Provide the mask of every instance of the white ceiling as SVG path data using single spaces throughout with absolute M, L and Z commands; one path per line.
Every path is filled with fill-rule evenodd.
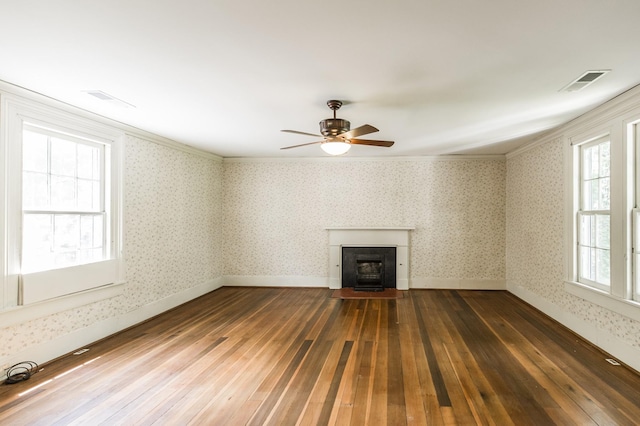
M 332 115 L 325 102 L 333 98 L 346 102 L 337 116 L 351 121 L 352 128 L 369 123 L 381 130 L 363 138 L 395 140 L 393 148 L 354 146 L 347 156 L 409 156 L 463 153 L 504 153 L 544 131 L 556 127 L 640 83 L 640 0 L 539 0 L 526 2 L 515 0 L 404 0 L 246 1 L 186 0 L 32 1 L 0 0 L 0 79 L 136 127 L 226 157 L 292 157 L 325 155 L 317 145 L 283 151 L 279 147 L 314 141 L 311 137 L 281 133 L 281 128 L 318 133 L 318 121 Z M 570 93 L 559 90 L 587 70 L 612 69 L 610 73 L 583 91 Z M 86 90 L 100 90 L 136 106 L 124 108 L 87 96 Z

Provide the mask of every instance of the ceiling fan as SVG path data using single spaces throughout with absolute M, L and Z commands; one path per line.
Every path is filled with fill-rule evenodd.
M 280 148 L 283 150 L 316 144 L 321 144 L 321 148 L 327 153 L 331 155 L 341 155 L 346 153 L 351 147 L 351 145 L 364 145 L 385 147 L 389 147 L 393 145 L 393 141 L 372 140 L 364 139 L 356 139 L 360 136 L 380 131 L 376 128 L 367 124 L 350 130 L 350 122 L 343 119 L 336 118 L 336 111 L 343 105 L 342 101 L 336 100 L 330 100 L 326 102 L 328 106 L 333 112 L 333 118 L 326 119 L 319 122 L 321 135 L 314 134 L 292 130 L 281 130 L 284 132 L 325 138 L 323 140 Z

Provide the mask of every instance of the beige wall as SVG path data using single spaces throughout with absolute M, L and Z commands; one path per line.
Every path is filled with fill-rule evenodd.
M 396 159 L 325 158 L 319 159 L 277 160 L 271 159 L 224 160 L 225 276 L 295 276 L 328 277 L 328 227 L 415 226 L 415 231 L 411 232 L 410 277 L 413 286 L 429 286 L 435 282 L 468 283 L 480 281 L 502 282 L 505 278 L 505 163 L 503 159 L 438 158 Z

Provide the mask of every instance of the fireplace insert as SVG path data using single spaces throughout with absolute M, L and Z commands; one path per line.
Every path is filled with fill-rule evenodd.
M 352 287 L 357 291 L 381 291 L 387 288 L 396 288 L 396 247 L 342 247 L 342 287 Z

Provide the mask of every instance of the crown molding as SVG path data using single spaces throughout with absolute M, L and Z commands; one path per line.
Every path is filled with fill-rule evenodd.
M 380 157 L 299 157 L 291 158 L 269 157 L 231 157 L 223 158 L 223 163 L 329 163 L 346 163 L 369 162 L 439 162 L 472 160 L 495 161 L 503 162 L 507 160 L 505 155 L 445 155 L 441 156 L 402 156 Z

